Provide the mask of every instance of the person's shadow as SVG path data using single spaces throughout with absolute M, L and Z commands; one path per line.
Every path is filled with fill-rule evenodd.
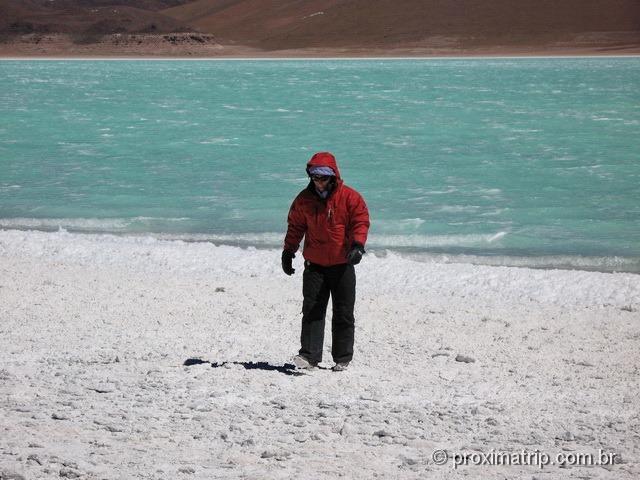
M 286 375 L 297 376 L 304 375 L 304 373 L 297 371 L 295 365 L 287 363 L 281 366 L 276 365 L 272 365 L 267 362 L 239 362 L 235 361 L 231 362 L 223 361 L 225 362 L 212 362 L 196 358 L 189 358 L 184 361 L 183 366 L 191 366 L 196 365 L 209 364 L 214 368 L 219 368 L 228 364 L 239 365 L 243 366 L 246 370 L 251 370 L 255 369 L 267 371 L 276 371 Z

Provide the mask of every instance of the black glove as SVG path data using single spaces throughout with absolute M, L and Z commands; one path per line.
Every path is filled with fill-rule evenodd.
M 347 262 L 351 265 L 355 265 L 359 264 L 365 251 L 363 246 L 358 243 L 353 243 L 349 252 L 347 255 Z
M 287 250 L 283 250 L 281 260 L 283 272 L 289 276 L 295 273 L 295 269 L 292 266 L 292 261 L 295 256 L 293 252 Z

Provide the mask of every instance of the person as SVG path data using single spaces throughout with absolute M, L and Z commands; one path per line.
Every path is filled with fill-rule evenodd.
M 304 242 L 302 254 L 304 258 L 302 323 L 300 339 L 301 348 L 293 360 L 297 368 L 312 369 L 322 361 L 325 319 L 329 297 L 332 297 L 332 356 L 335 363 L 334 371 L 346 370 L 353 357 L 354 334 L 355 324 L 354 313 L 356 278 L 354 266 L 361 262 L 370 225 L 368 208 L 362 196 L 355 190 L 344 184 L 334 156 L 328 152 L 320 152 L 313 155 L 305 167 L 310 180 L 308 186 L 297 195 L 290 208 L 287 221 L 288 225 L 281 260 L 283 270 L 288 276 L 295 273 L 292 262 L 303 238 Z

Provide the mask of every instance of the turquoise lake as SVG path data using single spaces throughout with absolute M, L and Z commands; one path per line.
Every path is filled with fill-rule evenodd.
M 286 227 L 286 215 L 293 197 L 306 186 L 305 163 L 315 151 L 334 152 L 346 183 L 364 194 L 372 219 L 369 250 L 381 253 L 391 251 L 415 257 L 459 258 L 483 263 L 640 272 L 640 57 L 599 57 L 581 58 L 331 60 L 123 61 L 0 61 L 0 228 L 131 234 L 259 247 L 280 247 Z

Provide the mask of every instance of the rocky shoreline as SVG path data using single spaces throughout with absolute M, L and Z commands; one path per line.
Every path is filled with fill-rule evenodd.
M 227 57 L 254 58 L 355 57 L 407 57 L 462 56 L 611 55 L 640 55 L 640 45 L 633 34 L 622 32 L 584 34 L 568 37 L 564 40 L 546 43 L 523 40 L 501 44 L 474 45 L 470 38 L 434 36 L 419 42 L 395 45 L 382 45 L 330 47 L 271 49 L 262 49 L 251 46 L 219 41 L 215 35 L 197 32 L 180 32 L 159 34 L 137 33 L 119 33 L 102 35 L 90 34 L 61 34 L 33 33 L 0 37 L 0 58 L 31 57 L 160 57 L 210 58 Z

